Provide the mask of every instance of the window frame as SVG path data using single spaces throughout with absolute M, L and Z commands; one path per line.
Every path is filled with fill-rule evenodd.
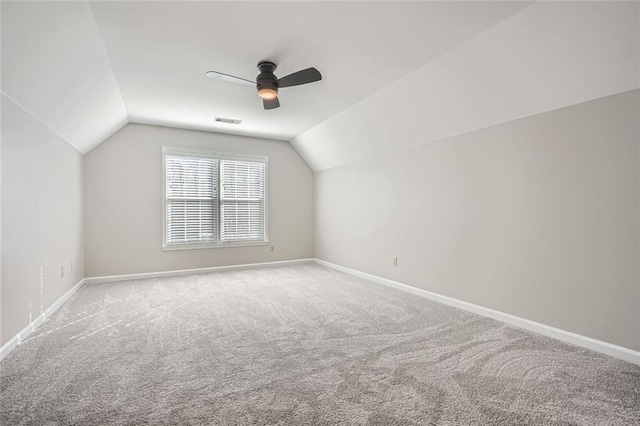
M 264 246 L 269 245 L 268 206 L 268 155 L 260 155 L 187 148 L 166 146 L 162 146 L 162 169 L 163 167 L 162 190 L 163 197 L 162 204 L 162 251 L 186 250 L 237 247 Z M 190 155 L 196 157 L 203 157 L 216 158 L 218 161 L 217 192 L 217 206 L 216 210 L 217 216 L 217 242 L 195 243 L 167 243 L 167 175 L 166 160 L 167 154 Z M 237 242 L 221 242 L 221 229 L 222 225 L 221 214 L 221 195 L 220 184 L 221 163 L 224 159 L 243 161 L 263 162 L 265 166 L 264 175 L 264 240 Z

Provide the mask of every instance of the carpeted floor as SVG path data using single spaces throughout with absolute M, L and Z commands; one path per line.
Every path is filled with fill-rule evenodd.
M 297 266 L 92 285 L 86 286 L 28 339 L 0 363 L 0 424 L 66 425 L 309 424 L 369 424 L 373 425 L 416 424 L 585 424 L 640 424 L 640 367 L 506 326 L 504 324 L 316 265 Z

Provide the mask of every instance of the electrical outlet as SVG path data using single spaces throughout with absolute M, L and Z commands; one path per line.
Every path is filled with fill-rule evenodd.
M 398 265 L 398 258 L 399 257 L 395 256 L 393 257 L 392 258 L 392 266 L 397 267 Z
M 274 245 L 270 245 L 270 251 L 273 252 L 275 251 L 275 247 Z
M 61 266 L 61 271 L 60 269 L 61 277 L 64 277 L 64 266 Z

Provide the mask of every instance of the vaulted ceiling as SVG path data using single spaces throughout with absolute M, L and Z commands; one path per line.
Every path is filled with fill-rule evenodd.
M 638 3 L 629 2 L 616 5 L 506 2 L 2 2 L 2 92 L 84 154 L 129 122 L 242 134 L 290 141 L 316 171 L 544 111 L 638 87 Z M 265 111 L 253 88 L 205 78 L 205 71 L 215 70 L 251 79 L 257 75 L 256 63 L 264 58 L 277 62 L 280 76 L 314 65 L 324 74 L 322 82 L 280 90 L 280 109 Z M 217 116 L 243 120 L 238 126 L 213 122 Z

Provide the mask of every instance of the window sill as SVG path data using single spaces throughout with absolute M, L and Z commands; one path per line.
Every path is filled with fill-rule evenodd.
M 244 247 L 261 246 L 265 246 L 269 244 L 269 241 L 253 241 L 249 242 L 225 243 L 205 244 L 165 245 L 161 246 L 163 251 L 190 250 L 203 249 L 214 249 L 236 247 Z

